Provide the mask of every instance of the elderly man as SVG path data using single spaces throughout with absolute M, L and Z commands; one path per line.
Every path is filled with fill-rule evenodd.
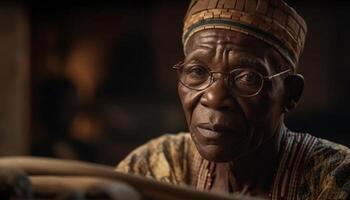
M 151 141 L 135 150 L 117 166 L 117 171 L 144 176 L 177 185 L 190 185 L 200 190 L 247 194 L 268 199 L 319 199 L 347 199 L 350 188 L 350 152 L 348 148 L 304 133 L 294 133 L 284 126 L 284 115 L 294 109 L 302 94 L 304 81 L 301 75 L 297 74 L 298 60 L 304 46 L 307 29 L 304 21 L 294 10 L 281 0 L 192 0 L 184 21 L 183 42 L 185 60 L 174 66 L 179 76 L 178 92 L 183 106 L 190 133 L 181 133 L 174 135 L 166 135 Z

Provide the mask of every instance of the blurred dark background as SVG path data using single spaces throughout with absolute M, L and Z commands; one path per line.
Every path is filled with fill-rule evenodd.
M 187 130 L 176 89 L 176 74 L 170 68 L 183 58 L 181 42 L 182 22 L 189 0 L 130 1 L 126 2 L 94 1 L 85 2 L 56 0 L 43 2 L 39 1 L 5 2 L 0 5 L 0 17 L 0 26 L 3 21 L 6 26 L 0 28 L 0 41 L 4 42 L 0 64 L 3 72 L 12 73 L 15 78 L 7 77 L 1 82 L 3 90 L 0 94 L 5 97 L 0 103 L 0 129 L 3 133 L 0 149 L 1 155 L 21 154 L 76 159 L 114 165 L 132 149 L 150 139 L 165 133 L 174 133 Z M 287 116 L 286 124 L 293 130 L 307 132 L 345 145 L 350 146 L 350 128 L 348 127 L 350 99 L 349 59 L 350 45 L 350 4 L 346 1 L 294 1 L 288 1 L 305 19 L 309 30 L 305 50 L 300 62 L 299 72 L 305 76 L 306 86 L 303 97 L 296 111 Z M 8 23 L 9 18 L 14 24 Z M 10 116 L 5 113 L 14 114 Z

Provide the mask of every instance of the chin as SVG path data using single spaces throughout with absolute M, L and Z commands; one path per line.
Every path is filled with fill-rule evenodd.
M 211 141 L 205 139 L 197 132 L 194 130 L 190 133 L 197 150 L 201 156 L 205 159 L 209 161 L 216 162 L 228 162 L 235 161 L 247 154 L 248 150 L 248 140 L 241 138 L 225 138 L 225 140 Z
M 231 148 L 226 148 L 221 146 L 215 145 L 207 145 L 203 146 L 201 145 L 197 145 L 197 149 L 200 155 L 205 159 L 209 161 L 216 162 L 228 162 L 236 160 L 244 155 L 245 153 L 241 151 L 239 152 L 236 151 Z

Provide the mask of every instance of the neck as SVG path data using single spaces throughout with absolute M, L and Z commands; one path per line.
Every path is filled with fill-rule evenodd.
M 248 189 L 248 191 L 253 192 L 269 192 L 270 187 L 273 183 L 274 175 L 278 162 L 278 157 L 280 142 L 281 134 L 284 130 L 284 126 L 282 123 L 280 127 L 276 132 L 273 137 L 265 142 L 256 150 L 248 155 L 237 160 L 229 163 L 230 170 L 232 175 L 232 186 L 235 191 L 240 191 Z

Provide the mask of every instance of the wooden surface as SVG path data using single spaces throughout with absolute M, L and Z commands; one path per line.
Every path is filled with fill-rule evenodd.
M 157 182 L 153 180 L 138 176 L 128 175 L 116 172 L 112 167 L 89 163 L 74 161 L 60 160 L 45 158 L 23 157 L 11 157 L 0 159 L 0 167 L 5 168 L 12 167 L 14 166 L 26 172 L 34 185 L 34 193 L 36 193 L 35 188 L 40 188 L 38 185 L 41 179 L 41 186 L 45 185 L 43 181 L 46 179 L 47 183 L 53 183 L 56 176 L 56 181 L 64 181 L 61 177 L 66 177 L 68 182 L 72 181 L 74 178 L 83 178 L 83 180 L 98 178 L 97 180 L 105 180 L 107 179 L 125 183 L 134 188 L 141 195 L 143 199 L 150 200 L 213 200 L 211 199 L 220 200 L 235 200 L 256 199 L 256 198 L 237 196 L 215 193 L 204 192 L 198 191 L 186 186 L 178 186 Z

